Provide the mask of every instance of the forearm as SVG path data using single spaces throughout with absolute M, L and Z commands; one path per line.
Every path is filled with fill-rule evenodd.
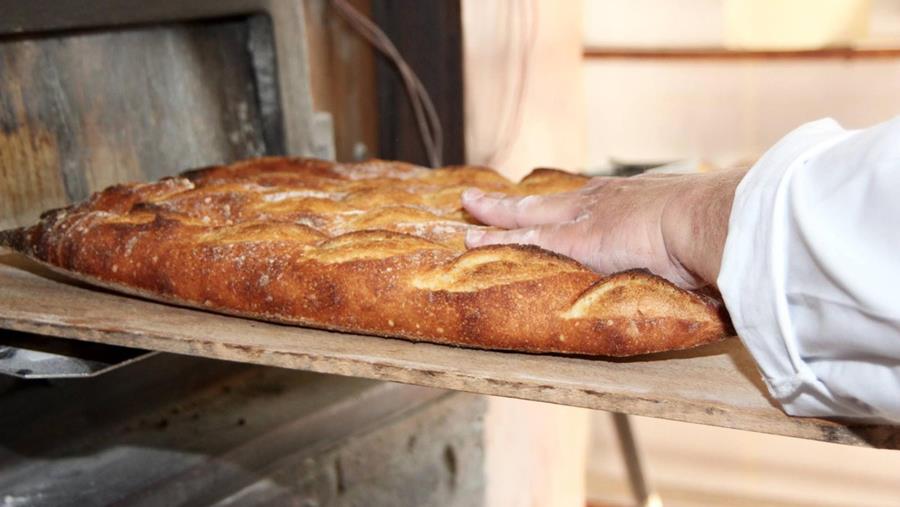
M 735 191 L 747 171 L 747 167 L 687 177 L 674 188 L 672 197 L 665 208 L 661 223 L 663 236 L 669 255 L 686 269 L 710 284 L 715 284 L 719 273 Z

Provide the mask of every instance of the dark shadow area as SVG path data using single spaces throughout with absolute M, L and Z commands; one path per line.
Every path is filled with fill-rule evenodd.
M 373 381 L 163 354 L 95 378 L 59 381 L 23 381 L 0 392 L 0 491 L 19 494 L 39 504 L 68 505 L 146 504 L 163 505 L 208 505 L 261 481 L 282 494 L 296 495 L 305 475 L 330 473 L 331 468 L 315 465 L 315 458 L 340 442 L 414 415 L 444 398 L 441 391 L 398 385 L 392 387 Z M 444 445 L 438 438 L 430 452 L 415 458 L 442 468 Z M 344 479 L 345 489 L 359 479 L 356 475 Z M 330 477 L 318 477 L 314 482 L 330 483 Z M 469 470 L 475 465 L 468 456 L 465 464 Z M 447 425 L 449 434 L 463 429 Z M 394 455 L 394 445 L 383 450 Z

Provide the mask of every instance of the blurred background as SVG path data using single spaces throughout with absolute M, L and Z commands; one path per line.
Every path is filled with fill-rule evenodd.
M 463 1 L 467 159 L 496 166 L 510 177 L 519 178 L 536 166 L 551 166 L 602 174 L 673 162 L 678 170 L 705 170 L 752 162 L 781 137 L 803 123 L 830 116 L 846 127 L 858 128 L 884 121 L 900 113 L 900 0 L 590 0 Z M 648 479 L 666 506 L 750 506 L 900 506 L 900 453 L 850 447 L 662 420 L 634 417 L 635 433 L 646 463 Z M 577 478 L 585 468 L 585 503 L 596 506 L 633 504 L 609 414 L 512 400 L 493 400 L 489 417 L 518 421 L 519 442 L 553 450 L 537 456 L 502 445 L 503 453 L 513 455 L 487 470 L 495 474 L 509 473 L 508 464 L 515 461 L 523 477 L 518 505 L 578 505 Z M 517 498 L 496 488 L 490 489 L 497 499 Z
M 691 172 L 751 163 L 787 132 L 806 122 L 829 116 L 852 128 L 888 120 L 900 111 L 900 0 L 210 0 L 141 2 L 132 0 L 0 0 L 0 229 L 32 223 L 44 209 L 67 205 L 116 182 L 154 180 L 184 169 L 268 154 L 300 153 L 345 161 L 377 157 L 432 164 L 489 164 L 515 180 L 540 165 L 597 174 L 633 174 L 652 167 Z M 35 379 L 31 369 L 9 368 L 16 376 L 0 376 L 0 506 L 51 505 L 176 505 L 317 505 L 485 505 L 490 507 L 635 506 L 610 413 L 506 398 L 427 393 L 410 386 L 170 355 L 152 356 L 127 348 L 147 359 L 92 379 Z M 654 506 L 900 506 L 900 453 L 639 417 L 630 418 Z M 443 130 L 416 114 L 425 88 L 431 97 Z M 19 357 L 9 351 L 26 339 L 0 328 L 0 359 Z M 367 355 L 349 351 L 338 361 L 364 362 Z M 68 307 L 50 301 L 47 320 Z M 722 424 L 738 421 L 742 414 L 725 413 Z M 387 371 L 375 355 L 371 371 Z
M 519 78 L 524 74 L 526 83 L 520 113 L 525 119 L 506 160 L 494 160 L 515 174 L 532 161 L 601 171 L 612 163 L 653 163 L 700 158 L 719 166 L 752 161 L 786 133 L 805 122 L 830 116 L 851 129 L 884 121 L 900 111 L 900 94 L 895 93 L 900 75 L 900 2 L 893 0 L 681 0 L 677 2 L 662 0 L 590 0 L 555 2 L 465 2 L 468 155 L 474 161 L 490 158 L 494 138 L 505 120 L 495 106 L 514 100 Z

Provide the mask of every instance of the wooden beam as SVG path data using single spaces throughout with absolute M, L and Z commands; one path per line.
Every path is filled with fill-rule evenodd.
M 586 47 L 583 53 L 585 59 L 678 60 L 761 60 L 832 59 L 894 59 L 900 57 L 900 48 L 863 49 L 847 48 L 831 48 L 811 50 L 736 50 L 721 48 L 628 48 L 605 47 Z
M 798 418 L 785 415 L 768 396 L 752 358 L 736 339 L 689 351 L 625 359 L 584 358 L 477 350 L 272 324 L 150 302 L 90 288 L 52 274 L 19 257 L 0 255 L 0 328 L 189 355 L 391 381 L 539 401 L 805 438 L 852 445 L 900 449 L 900 427 L 878 426 L 850 426 L 817 418 Z

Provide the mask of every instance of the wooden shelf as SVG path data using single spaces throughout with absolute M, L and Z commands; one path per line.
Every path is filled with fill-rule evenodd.
M 900 58 L 900 48 L 833 48 L 810 50 L 736 50 L 716 47 L 708 48 L 627 48 L 605 47 L 586 47 L 583 53 L 584 59 L 605 59 L 682 60 L 760 60 L 835 59 L 893 59 Z
M 66 280 L 14 255 L 0 256 L 0 327 L 47 335 L 189 355 L 382 380 L 525 399 L 862 446 L 900 449 L 900 428 L 881 426 L 847 426 L 826 420 L 785 416 L 768 397 L 752 359 L 736 339 L 685 352 L 616 360 L 526 354 L 476 350 L 278 325 L 166 305 L 111 293 Z

